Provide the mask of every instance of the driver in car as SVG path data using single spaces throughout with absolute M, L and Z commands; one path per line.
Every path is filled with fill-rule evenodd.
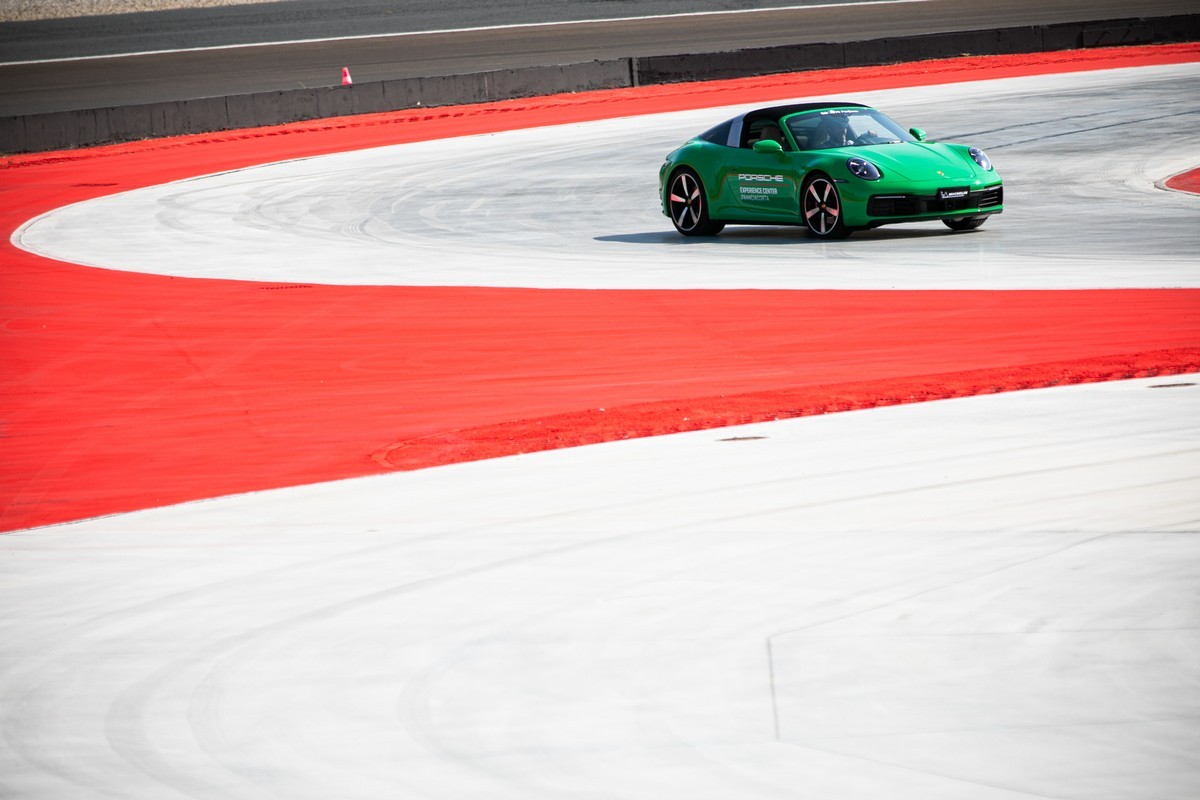
M 855 137 L 850 130 L 848 116 L 838 114 L 826 117 L 819 124 L 814 141 L 813 149 L 831 148 L 858 144 L 860 139 L 867 139 L 876 135 L 874 131 L 868 131 L 860 137 Z

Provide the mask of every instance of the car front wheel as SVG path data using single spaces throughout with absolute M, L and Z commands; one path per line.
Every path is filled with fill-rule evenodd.
M 843 219 L 843 208 L 837 187 L 831 179 L 823 175 L 817 175 L 807 180 L 802 190 L 802 213 L 805 224 L 810 235 L 822 239 L 838 239 L 849 235 L 850 231 Z
M 943 219 L 942 221 L 947 227 L 954 231 L 965 231 L 977 229 L 983 225 L 986 221 L 987 217 L 961 217 L 963 218 Z
M 711 236 L 717 234 L 725 225 L 711 221 L 708 213 L 703 185 L 696 173 L 689 169 L 681 169 L 672 176 L 668 193 L 668 207 L 673 224 L 680 233 L 686 236 Z

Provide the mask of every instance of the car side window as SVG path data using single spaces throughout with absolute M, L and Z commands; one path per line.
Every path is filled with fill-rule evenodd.
M 771 118 L 751 120 L 743 128 L 741 147 L 749 149 L 753 147 L 755 142 L 765 139 L 773 140 L 779 143 L 785 151 L 791 149 L 777 121 Z
M 705 132 L 698 137 L 699 139 L 723 146 L 728 146 L 731 128 L 734 120 L 729 120 Z
M 814 148 L 817 136 L 817 127 L 822 117 L 815 115 L 803 115 L 789 118 L 786 123 L 793 138 L 796 142 L 799 150 L 806 150 Z

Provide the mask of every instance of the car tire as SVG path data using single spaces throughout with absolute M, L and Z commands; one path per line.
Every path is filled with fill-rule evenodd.
M 987 217 L 962 217 L 964 218 L 944 219 L 942 221 L 947 227 L 954 231 L 967 231 L 976 229 L 982 226 L 986 221 Z
M 815 174 L 804 181 L 801 194 L 801 217 L 810 236 L 824 240 L 840 239 L 849 235 L 851 231 L 845 224 L 841 198 L 834 181 L 824 174 Z
M 706 193 L 702 182 L 697 174 L 689 168 L 682 168 L 673 173 L 668 184 L 667 205 L 671 219 L 677 231 L 685 236 L 714 236 L 723 229 L 724 224 L 712 221 L 708 214 Z

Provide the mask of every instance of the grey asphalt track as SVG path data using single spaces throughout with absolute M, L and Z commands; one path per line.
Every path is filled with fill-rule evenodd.
M 675 17 L 471 30 L 393 34 L 381 23 L 373 29 L 385 35 L 357 38 L 30 63 L 0 65 L 0 117 L 332 85 L 339 83 L 342 67 L 349 67 L 357 82 L 582 62 L 614 58 L 730 50 L 788 44 L 851 41 L 944 32 L 1131 17 L 1130 5 L 1119 0 L 1062 0 L 1051 5 L 1039 0 L 1010 0 L 1001 4 L 982 5 L 968 0 L 923 0 L 919 2 L 845 3 L 728 15 Z M 489 25 L 502 4 L 479 16 L 438 16 L 431 11 L 412 27 Z M 1146 0 L 1135 9 L 1139 17 L 1195 13 L 1195 0 Z M 554 13 L 596 19 L 601 10 L 626 16 L 634 4 L 569 3 Z M 356 29 L 314 19 L 298 28 L 274 27 L 275 32 L 294 30 L 289 36 L 321 30 L 324 36 L 343 36 Z M 191 46 L 184 39 L 164 34 L 151 36 L 140 46 L 136 30 L 125 46 L 160 50 Z M 31 57 L 27 42 L 22 56 L 10 40 L 0 39 L 0 60 Z M 522 14 L 501 15 L 513 24 L 538 19 L 536 12 L 551 5 L 533 3 Z M 638 13 L 668 13 L 676 4 L 637 3 Z M 329 4 L 342 18 L 343 5 Z M 754 3 L 707 4 L 746 7 Z M 555 20 L 548 10 L 540 18 Z M 247 21 L 245 31 L 257 30 Z
M 676 234 L 656 198 L 658 169 L 666 152 L 745 107 L 698 110 L 433 141 L 274 164 L 102 197 L 54 211 L 17 233 L 17 245 L 56 260 L 181 277 L 352 285 L 505 286 L 552 289 L 1079 289 L 1200 287 L 1195 253 L 1200 249 L 1200 197 L 1157 189 L 1154 183 L 1197 164 L 1193 133 L 1200 118 L 1200 64 L 1186 64 L 855 93 L 839 98 L 880 107 L 906 127 L 918 124 L 935 139 L 978 146 L 989 152 L 1005 182 L 1006 211 L 975 234 L 953 235 L 939 222 L 881 227 L 834 243 L 809 239 L 801 229 L 730 225 L 719 237 L 688 240 Z
M 1200 787 L 1200 698 L 1194 668 L 1200 655 L 1198 375 L 963 398 L 562 450 L 211 500 L 2 536 L 0 550 L 0 797 L 27 800 L 188 797 L 204 800 L 417 798 L 699 800 L 817 797 L 838 800 L 1187 799 Z M 192 232 L 175 231 L 174 249 L 221 213 L 279 245 L 312 219 L 338 240 L 337 269 L 370 233 L 412 223 L 410 249 L 441 240 L 461 251 L 537 201 L 549 214 L 521 233 L 525 262 L 564 215 L 612 265 L 628 264 L 628 249 L 688 248 L 687 269 L 716 247 L 739 258 L 789 250 L 792 273 L 825 265 L 841 287 L 901 252 L 948 276 L 980 268 L 991 253 L 1027 251 L 1071 234 L 1044 262 L 1049 286 L 1067 270 L 1094 281 L 1098 255 L 1175 258 L 1195 251 L 1194 200 L 1151 188 L 1164 159 L 1186 157 L 1195 100 L 1195 66 L 984 82 L 949 102 L 946 91 L 899 90 L 877 104 L 992 148 L 1014 190 L 1011 210 L 976 234 L 881 229 L 837 246 L 795 238 L 793 231 L 731 232 L 715 241 L 682 245 L 653 205 L 653 171 L 661 150 L 695 131 L 706 111 L 490 136 L 498 154 L 510 138 L 542 136 L 542 150 L 480 164 L 457 151 L 455 168 L 393 180 L 376 165 L 347 172 L 355 153 L 292 164 L 314 178 L 271 181 L 268 168 L 239 172 L 246 208 L 201 193 L 212 181 L 190 181 Z M 107 246 L 118 228 L 184 219 L 131 214 L 90 240 Z
M 286 0 L 282 2 L 258 3 L 0 24 L 0 62 L 107 55 L 160 50 L 463 29 L 486 26 L 525 25 L 719 11 L 826 5 L 830 0 L 566 0 L 498 0 L 486 3 L 470 0 Z M 834 0 L 837 5 L 877 2 L 873 0 Z

